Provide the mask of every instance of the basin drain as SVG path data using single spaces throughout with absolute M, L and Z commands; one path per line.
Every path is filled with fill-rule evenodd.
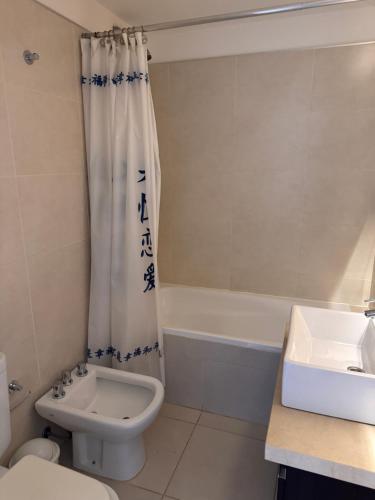
M 359 367 L 355 366 L 348 366 L 347 369 L 348 371 L 361 373 L 365 373 L 365 370 Z

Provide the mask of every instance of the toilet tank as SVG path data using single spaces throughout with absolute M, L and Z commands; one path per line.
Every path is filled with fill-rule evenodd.
M 0 352 L 0 458 L 10 444 L 11 435 L 9 402 L 8 387 L 6 369 L 6 362 L 5 355 Z

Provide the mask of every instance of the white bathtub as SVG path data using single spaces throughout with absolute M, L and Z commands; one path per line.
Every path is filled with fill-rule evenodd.
M 161 292 L 161 318 L 164 335 L 166 358 L 166 397 L 169 402 L 207 410 L 259 423 L 266 424 L 272 400 L 275 379 L 284 337 L 290 314 L 292 305 L 297 304 L 348 310 L 346 305 L 300 299 L 282 298 L 248 293 L 170 285 L 163 285 Z

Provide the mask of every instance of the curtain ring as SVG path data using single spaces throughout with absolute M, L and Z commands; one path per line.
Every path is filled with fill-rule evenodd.
M 144 26 L 142 24 L 141 29 L 142 39 L 142 43 L 145 44 L 147 43 L 148 39 L 146 35 L 144 30 Z

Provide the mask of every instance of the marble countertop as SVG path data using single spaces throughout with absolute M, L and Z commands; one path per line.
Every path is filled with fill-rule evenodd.
M 279 369 L 269 425 L 265 445 L 265 458 L 270 461 L 375 489 L 375 426 L 339 419 L 293 409 L 282 406 L 281 399 L 282 360 Z

